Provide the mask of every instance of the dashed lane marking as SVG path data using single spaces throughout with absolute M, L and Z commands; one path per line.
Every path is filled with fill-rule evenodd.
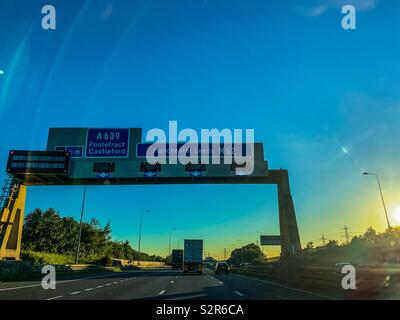
M 235 291 L 236 294 L 240 296 L 245 296 L 243 294 L 237 291 Z
M 159 295 L 163 295 L 166 291 L 167 290 L 162 290 L 159 294 Z
M 250 277 L 237 274 L 235 274 L 236 277 L 240 277 L 255 281 L 260 282 L 261 282 L 277 287 L 283 288 L 288 290 L 295 291 L 305 294 L 309 295 L 313 295 L 313 296 L 329 300 L 335 300 L 334 298 L 326 296 L 321 294 L 315 293 L 308 291 L 291 287 L 277 283 L 265 280 L 253 278 Z
M 116 273 L 112 275 L 108 274 L 104 274 L 102 275 L 89 277 L 81 278 L 74 279 L 68 280 L 57 281 L 57 285 L 65 283 L 68 283 L 73 282 L 86 280 L 103 278 L 112 277 L 125 274 L 125 275 L 127 274 L 122 272 L 120 273 Z M 39 284 L 30 285 L 15 287 L 4 288 L 0 288 L 0 292 L 5 291 L 16 290 L 29 288 L 42 286 L 41 285 L 41 283 L 37 283 Z M 127 280 L 131 280 L 135 278 L 134 277 L 132 277 Z M 139 273 L 134 271 L 133 271 L 132 273 Z
M 58 296 L 54 297 L 46 299 L 47 300 L 53 300 L 58 299 L 64 297 L 62 296 Z
M 78 291 L 70 293 L 70 295 L 76 295 L 81 293 L 81 291 Z

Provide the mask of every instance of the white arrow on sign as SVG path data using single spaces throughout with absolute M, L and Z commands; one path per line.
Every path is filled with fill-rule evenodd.
M 99 172 L 101 173 L 97 173 L 97 177 L 100 178 L 106 178 L 110 176 L 110 173 L 104 172 Z
M 145 172 L 144 174 L 145 176 L 150 178 L 156 175 L 156 172 Z
M 197 177 L 201 175 L 202 173 L 199 171 L 192 171 L 194 172 L 190 172 L 190 176 L 191 175 L 195 177 Z
M 246 171 L 240 170 L 241 171 L 237 171 L 236 174 L 238 176 L 248 176 L 249 175 Z

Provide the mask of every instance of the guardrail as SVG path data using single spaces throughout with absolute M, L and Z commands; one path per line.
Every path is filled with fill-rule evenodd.
M 68 265 L 56 264 L 52 264 L 50 265 L 54 266 L 56 271 L 59 272 L 72 272 L 93 271 L 104 271 L 110 269 L 110 268 L 98 265 L 86 264 L 76 264 Z M 42 268 L 47 264 L 37 264 L 33 266 L 32 271 L 35 273 L 41 273 Z
M 265 279 L 292 286 L 300 289 L 304 289 L 337 298 L 356 299 L 365 299 L 381 297 L 382 298 L 395 297 L 399 298 L 400 286 L 400 269 L 392 268 L 356 268 L 356 282 L 357 290 L 344 290 L 342 287 L 342 280 L 346 274 L 342 274 L 342 267 L 317 267 L 300 265 L 293 263 L 278 262 L 273 264 L 261 266 L 253 266 L 231 267 L 231 271 L 241 274 Z
M 231 266 L 231 271 L 243 274 L 266 277 L 273 279 L 275 278 L 274 266 L 270 265 L 265 265 L 267 266 L 243 266 L 239 267 L 235 266 Z

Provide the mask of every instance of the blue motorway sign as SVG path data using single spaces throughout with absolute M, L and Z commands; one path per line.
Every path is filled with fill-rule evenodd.
M 71 158 L 82 158 L 83 156 L 83 146 L 57 146 L 56 149 L 56 151 L 60 151 L 67 152 L 69 153 Z
M 201 144 L 199 143 L 196 150 L 192 148 L 196 146 L 195 144 L 177 143 L 175 147 L 167 143 L 163 146 L 161 143 L 158 147 L 155 156 L 162 156 L 167 157 L 171 154 L 177 155 L 179 151 L 184 152 L 188 157 L 192 149 L 196 152 L 198 157 L 204 154 L 211 156 L 222 157 L 225 155 L 232 155 L 239 144 L 225 145 L 222 143 L 220 144 L 216 154 L 213 155 L 213 145 L 209 144 L 207 149 L 207 145 Z M 154 143 L 138 143 L 137 145 L 136 156 L 139 158 L 146 158 L 147 151 Z M 243 143 L 241 146 L 242 148 L 241 152 L 244 157 L 246 154 L 246 144 Z
M 89 128 L 87 132 L 87 137 L 85 157 L 90 158 L 125 158 L 129 156 L 129 138 L 130 134 L 129 129 L 93 129 Z
M 281 245 L 281 239 L 280 235 L 260 235 L 260 241 L 261 245 Z

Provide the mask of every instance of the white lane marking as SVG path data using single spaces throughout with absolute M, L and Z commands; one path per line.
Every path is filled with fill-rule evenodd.
M 82 291 L 78 291 L 70 293 L 70 295 L 74 295 L 82 293 L 80 292 Z
M 219 281 L 219 284 L 223 284 L 223 282 Z
M 47 300 L 53 300 L 58 299 L 64 297 L 62 296 L 58 296 L 54 297 L 46 299 Z
M 118 282 L 114 282 L 111 284 L 118 284 Z
M 103 288 L 103 285 L 100 285 L 95 288 Z
M 176 276 L 176 279 L 180 278 L 178 277 L 180 276 Z
M 90 277 L 89 277 L 74 279 L 69 280 L 57 281 L 57 284 L 67 283 L 85 280 L 96 279 L 101 278 L 112 277 L 124 274 L 126 275 L 125 271 L 120 273 L 108 274 Z M 1 288 L 0 291 L 8 291 L 13 290 L 24 289 L 29 288 L 42 286 L 41 282 L 37 284 L 17 287 Z M 131 278 L 129 278 L 129 280 L 134 279 L 133 277 Z M 139 272 L 137 271 L 131 271 L 137 273 Z
M 159 294 L 159 295 L 163 295 L 166 291 L 167 290 L 162 290 Z
M 84 289 L 84 291 L 91 291 L 95 289 L 93 288 L 86 288 L 88 289 Z
M 175 281 L 173 280 L 169 283 L 173 284 Z
M 105 286 L 109 286 L 113 284 L 112 283 L 109 283 L 105 284 Z
M 274 286 L 282 288 L 289 290 L 296 291 L 305 294 L 312 295 L 317 297 L 326 299 L 331 300 L 336 300 L 335 298 L 329 297 L 321 294 L 315 293 L 300 289 L 290 287 L 270 281 L 253 278 L 250 277 L 237 274 L 235 274 L 235 276 L 244 278 L 249 279 L 254 281 L 263 282 L 268 284 Z
M 240 296 L 245 296 L 243 294 L 237 291 L 235 291 L 236 294 Z

